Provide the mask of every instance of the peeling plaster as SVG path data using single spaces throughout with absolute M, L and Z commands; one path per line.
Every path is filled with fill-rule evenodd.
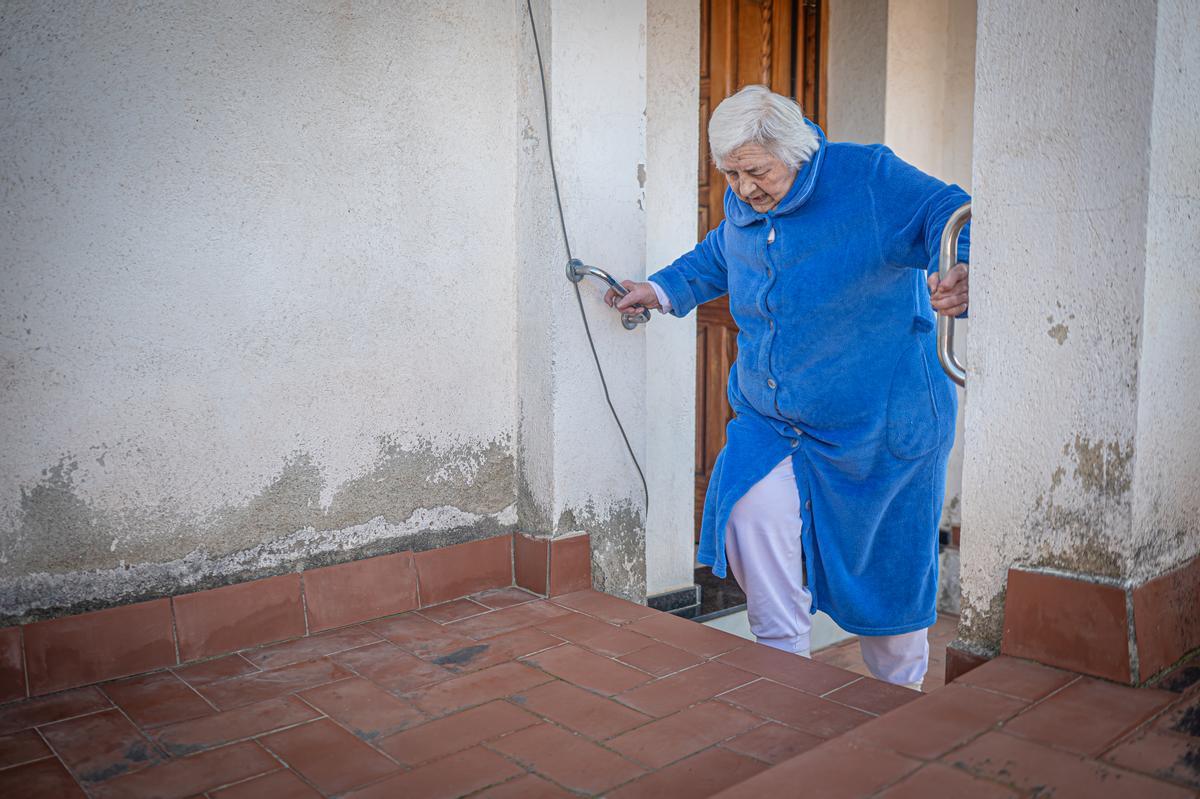
M 320 468 L 306 452 L 289 455 L 279 473 L 250 500 L 201 513 L 187 512 L 167 501 L 155 508 L 111 509 L 86 496 L 77 481 L 78 460 L 67 456 L 46 470 L 38 483 L 22 488 L 18 526 L 0 543 L 0 616 L 10 619 L 52 615 L 191 590 L 406 549 L 427 549 L 515 530 L 517 519 L 514 458 L 507 438 L 482 445 L 442 448 L 427 444 L 405 448 L 387 436 L 378 442 L 378 454 L 371 469 L 335 488 L 328 503 L 320 501 L 325 485 Z
M 590 503 L 582 509 L 567 509 L 560 514 L 556 532 L 559 536 L 579 531 L 587 532 L 590 536 L 593 587 L 597 590 L 637 602 L 644 602 L 646 595 L 645 524 L 640 512 L 628 501 L 623 501 L 601 512 Z

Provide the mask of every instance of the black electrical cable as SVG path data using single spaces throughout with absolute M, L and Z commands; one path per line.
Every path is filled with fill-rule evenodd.
M 549 103 L 544 68 L 531 0 L 526 0 L 527 10 L 537 57 L 543 102 L 547 149 L 558 215 L 568 260 L 572 257 L 555 165 L 549 115 Z M 572 283 L 587 338 L 601 383 L 606 401 L 642 483 L 645 502 L 645 510 L 648 514 L 649 499 L 647 483 L 642 469 L 635 455 L 625 430 L 612 401 L 604 374 L 594 342 L 578 284 Z

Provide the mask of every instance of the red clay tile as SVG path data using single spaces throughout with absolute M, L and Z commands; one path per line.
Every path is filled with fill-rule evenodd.
M 1077 675 L 1031 661 L 1005 656 L 1001 656 L 988 661 L 958 678 L 959 685 L 969 685 L 1009 695 L 1030 702 L 1037 701 L 1077 679 Z
M 658 615 L 660 611 L 591 589 L 554 597 L 554 603 L 617 625 L 624 625 L 641 618 Z
M 1200 606 L 1200 557 L 1194 557 L 1183 565 L 1136 588 L 1132 592 L 1133 612 L 1140 677 L 1142 681 L 1173 664 L 1188 652 L 1200 646 L 1200 613 L 1195 612 Z
M 388 641 L 381 642 L 335 655 L 330 658 L 340 665 L 392 691 L 409 691 L 453 677 L 452 672 L 442 667 L 428 662 L 406 652 Z
M 525 627 L 537 625 L 570 612 L 545 600 L 537 600 L 496 610 L 445 625 L 447 630 L 476 639 L 491 637 Z
M 294 771 L 282 769 L 218 791 L 211 794 L 214 799 L 319 799 L 322 795 L 306 783 Z
M 881 715 L 921 697 L 921 693 L 904 687 L 891 684 L 871 678 L 864 677 L 853 683 L 829 693 L 824 697 L 872 714 Z
M 402 552 L 304 571 L 303 586 L 309 629 L 315 632 L 357 623 L 414 609 L 419 606 L 413 552 Z
M 569 611 L 560 615 L 537 624 L 537 628 L 554 635 L 559 638 L 574 643 L 581 643 L 591 638 L 603 635 L 612 631 L 621 631 L 621 627 L 582 613 Z M 646 639 L 646 645 L 652 644 L 652 640 Z
M 59 757 L 83 785 L 90 785 L 106 781 L 123 774 L 135 772 L 162 761 L 163 757 L 159 752 L 122 713 L 115 709 L 60 722 L 40 728 L 41 734 Z
M 419 585 L 421 605 L 432 605 L 492 588 L 512 585 L 512 535 L 503 535 L 452 546 L 414 553 Z
M 86 799 L 85 794 L 61 763 L 56 759 L 44 759 L 20 766 L 0 771 L 0 796 L 15 797 L 22 799 Z
M 369 742 L 414 726 L 426 720 L 426 716 L 415 708 L 410 702 L 396 697 L 371 682 L 357 677 L 328 684 L 299 694 L 300 698 L 340 723 L 362 740 Z
M 565 644 L 527 657 L 522 660 L 571 683 L 607 695 L 611 695 L 626 691 L 651 679 L 647 674 L 572 644 Z
M 922 759 L 934 759 L 1010 717 L 1026 706 L 1022 700 L 954 683 L 861 726 L 852 733 L 851 737 Z
M 41 737 L 34 731 L 27 730 L 14 734 L 0 737 L 0 769 L 3 769 L 51 756 L 53 754 L 45 744 Z
M 517 585 L 533 592 L 544 595 L 548 593 L 549 542 L 545 539 L 534 538 L 517 532 L 513 537 L 514 555 L 514 577 Z
M 945 654 L 945 663 L 944 684 L 948 684 L 988 661 L 988 658 L 958 647 L 953 642 L 947 646 Z
M 147 728 L 214 714 L 215 710 L 193 689 L 169 671 L 165 671 L 105 684 L 102 689 L 139 727 Z
M 394 643 L 410 653 L 422 658 L 435 657 L 446 651 L 450 651 L 473 645 L 475 640 L 450 630 L 448 626 L 434 622 L 416 613 L 406 613 L 394 617 L 368 623 L 364 626 Z
M 24 700 L 0 708 L 0 735 L 3 735 L 73 717 L 112 708 L 111 702 L 94 685 L 43 697 Z
M 1128 684 L 1131 680 L 1125 590 L 1121 587 L 1079 580 L 1064 576 L 1010 569 L 1006 593 L 1002 653 Z
M 722 747 L 738 753 L 743 754 L 773 765 L 813 748 L 825 742 L 824 738 L 799 731 L 775 722 L 770 722 L 721 743 Z
M 562 644 L 562 640 L 535 628 L 527 627 L 493 637 L 480 639 L 468 647 L 445 652 L 434 658 L 431 662 L 457 673 L 462 673 L 477 670 L 508 661 Z
M 554 539 L 549 542 L 549 596 L 556 596 L 592 588 L 592 575 L 590 545 L 590 537 L 585 534 L 568 538 Z
M 1124 768 L 1182 784 L 1200 791 L 1200 743 L 1194 735 L 1185 736 L 1168 734 L 1155 729 L 1146 729 L 1138 732 L 1121 742 L 1104 755 L 1103 760 Z
M 647 672 L 657 677 L 661 677 L 703 662 L 702 658 L 691 653 L 666 644 L 655 643 L 650 646 L 619 656 L 618 660 Z
M 652 716 L 661 717 L 755 680 L 757 676 L 723 663 L 706 662 L 699 665 L 647 683 L 615 697 L 620 702 Z
M 349 676 L 348 672 L 329 659 L 321 659 L 280 668 L 276 670 L 260 672 L 204 686 L 197 690 L 219 709 L 226 710 L 313 687 Z
M 765 718 L 774 720 L 808 733 L 828 738 L 848 731 L 872 719 L 872 715 L 763 679 L 722 695 L 721 699 L 749 710 Z
M 173 597 L 173 603 L 181 660 L 186 661 L 209 657 L 276 641 L 297 637 L 305 634 L 305 621 L 301 598 L 299 574 L 287 574 Z
M 468 598 L 464 598 L 420 609 L 419 614 L 437 623 L 442 624 L 454 621 L 488 611 L 490 608 Z
M 179 759 L 171 760 L 153 767 L 94 786 L 90 789 L 94 799 L 159 799 L 163 797 L 186 797 L 231 784 L 278 769 L 279 762 L 255 742 L 246 741 Z
M 0 704 L 27 696 L 21 638 L 22 634 L 20 627 L 0 628 Z
M 198 687 L 234 677 L 257 672 L 257 668 L 239 654 L 232 654 L 184 666 L 174 667 L 172 671 L 191 686 Z
M 826 743 L 768 769 L 716 795 L 720 799 L 760 799 L 765 796 L 793 796 L 800 786 L 820 786 L 820 799 L 859 799 L 901 779 L 918 768 L 921 763 L 887 750 L 843 737 Z
M 518 662 L 510 662 L 474 672 L 439 683 L 409 696 L 419 709 L 432 715 L 444 715 L 450 712 L 521 692 L 552 679 L 549 675 Z
M 1158 799 L 1193 797 L 1191 791 L 1143 776 L 999 732 L 988 732 L 965 746 L 945 756 L 943 762 L 1035 795 L 1046 796 L 1052 787 L 1054 797 L 1090 799 L 1125 799 L 1129 797 L 1154 797 Z
M 708 658 L 745 646 L 746 640 L 711 627 L 666 613 L 656 613 L 656 615 L 632 622 L 627 628 L 646 636 L 703 657 Z
M 158 729 L 151 735 L 173 757 L 180 757 L 312 720 L 319 716 L 318 712 L 294 697 L 287 696 L 267 700 L 210 716 L 183 722 Z
M 679 797 L 706 797 L 750 778 L 763 771 L 767 766 L 759 761 L 719 748 L 713 748 L 682 760 L 653 773 L 644 776 L 606 795 L 610 799 L 661 799 L 666 796 Z M 794 791 L 791 795 L 799 795 L 800 791 Z
M 176 663 L 169 600 L 161 599 L 30 624 L 24 627 L 24 647 L 31 695 L 40 695 L 63 689 L 152 670 Z
M 575 796 L 536 775 L 528 773 L 472 795 L 472 799 L 571 799 Z
M 568 683 L 557 680 L 533 688 L 511 697 L 511 701 L 531 711 L 595 740 L 602 740 L 651 721 L 651 717 Z
M 656 644 L 654 640 L 629 630 L 618 628 L 589 638 L 580 644 L 588 649 L 603 655 L 615 658 L 629 653 L 641 650 Z
M 322 792 L 328 794 L 339 794 L 380 779 L 398 770 L 399 766 L 329 719 L 322 719 L 264 736 L 257 740 Z
M 539 723 L 539 718 L 503 700 L 494 701 L 462 711 L 385 738 L 376 744 L 380 749 L 402 763 L 415 765 L 443 757 L 513 731 Z
M 878 795 L 882 799 L 926 799 L 939 796 L 956 797 L 971 797 L 971 799 L 1018 799 L 1018 794 L 995 783 L 973 777 L 961 771 L 936 763 L 931 763 Z
M 768 646 L 755 643 L 748 644 L 744 645 L 721 656 L 717 660 L 799 690 L 819 696 L 849 684 L 859 679 L 858 675 L 825 663 L 782 651 Z
M 1004 732 L 1094 757 L 1177 698 L 1173 693 L 1151 689 L 1135 689 L 1084 677 L 1070 685 L 1006 724 Z
M 648 768 L 658 769 L 727 739 L 765 724 L 764 719 L 722 702 L 708 701 L 640 727 L 610 740 L 606 743 L 607 747 Z
M 260 669 L 273 669 L 377 643 L 381 640 L 379 636 L 362 627 L 350 627 L 320 634 L 303 637 L 243 652 L 240 654 Z
M 570 790 L 592 794 L 599 793 L 641 775 L 643 770 L 631 762 L 579 736 L 550 724 L 542 724 L 515 732 L 489 744 L 491 748 L 508 755 L 527 767 Z
M 519 587 L 506 587 L 485 591 L 469 597 L 474 601 L 484 605 L 491 609 L 500 609 L 542 598 Z
M 409 771 L 350 794 L 346 799 L 395 799 L 399 797 L 420 797 L 424 799 L 452 799 L 509 779 L 521 773 L 520 769 L 502 757 L 481 747 L 474 747 Z

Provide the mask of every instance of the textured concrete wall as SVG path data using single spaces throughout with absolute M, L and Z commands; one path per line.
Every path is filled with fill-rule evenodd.
M 1200 149 L 1200 130 L 1200 4 L 1187 0 L 1161 0 L 1158 5 L 1147 210 L 1147 233 L 1138 379 L 1137 449 L 1133 472 L 1133 528 L 1126 551 L 1130 579 L 1137 584 L 1200 553 L 1200 388 L 1200 190 Z
M 0 96 L 7 98 L 0 150 L 5 219 L 0 228 L 0 355 L 4 369 L 0 466 L 0 621 L 45 616 L 400 549 L 421 549 L 520 528 L 549 535 L 592 532 L 598 586 L 634 597 L 645 593 L 644 517 L 636 475 L 608 414 L 568 282 L 546 164 L 540 95 L 523 1 L 454 4 L 196 3 L 157 5 L 7 4 L 0 12 Z M 644 276 L 646 244 L 646 8 L 642 2 L 581 3 L 537 3 L 543 19 L 565 204 L 577 254 L 624 276 Z M 590 283 L 582 288 L 614 398 L 645 463 L 645 332 L 626 333 Z M 663 104 L 657 126 L 668 138 L 694 134 L 694 115 Z M 689 173 L 661 191 L 665 207 L 692 178 Z
M 1186 3 L 1019 3 L 984 0 L 980 3 L 975 121 L 973 306 L 967 427 L 970 443 L 964 467 L 963 620 L 960 635 L 970 646 L 993 650 L 1000 639 L 1006 570 L 1012 565 L 1051 568 L 1124 584 L 1135 584 L 1198 551 L 1194 397 L 1200 387 L 1195 351 L 1197 281 L 1194 147 L 1197 70 L 1194 7 Z
M 647 170 L 645 188 L 647 273 L 654 271 L 695 246 L 696 219 L 698 126 L 679 123 L 694 116 L 699 102 L 699 5 L 691 0 L 649 0 L 647 7 Z M 662 315 L 646 328 L 647 464 L 651 501 L 646 527 L 647 593 L 651 595 L 693 585 L 694 569 L 695 355 L 695 314 L 681 320 Z
M 5 217 L 0 229 L 3 453 L 0 457 L 0 617 L 106 603 L 390 549 L 421 547 L 511 529 L 515 526 L 513 260 L 516 151 L 514 13 L 509 1 L 436 9 L 421 3 L 344 7 L 320 3 L 46 4 L 6 4 L 0 15 L 0 95 L 6 99 L 0 151 Z
M 835 140 L 875 143 L 883 141 L 884 135 L 887 94 L 888 39 L 888 0 L 833 0 L 829 3 L 828 40 L 826 122 L 828 135 Z
M 892 0 L 887 4 L 886 93 L 885 143 L 906 160 L 926 172 L 971 191 L 976 7 L 975 0 Z M 956 440 L 947 467 L 947 480 L 942 523 L 947 527 L 961 523 L 962 462 L 966 439 L 964 423 L 968 393 L 960 388 Z M 968 320 L 956 320 L 956 353 L 965 364 L 968 347 Z

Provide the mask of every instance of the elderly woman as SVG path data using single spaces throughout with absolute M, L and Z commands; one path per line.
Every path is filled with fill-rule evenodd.
M 940 234 L 951 212 L 969 199 L 963 190 L 922 173 L 883 147 L 829 142 L 793 100 L 752 85 L 723 101 L 712 114 L 708 131 L 714 161 L 727 180 L 723 222 L 692 250 L 642 283 L 627 282 L 628 296 L 606 298 L 619 309 L 656 308 L 682 318 L 698 305 L 727 293 L 738 332 L 738 357 L 729 377 L 728 396 L 735 414 L 708 486 L 698 558 L 723 577 L 728 564 L 747 596 L 750 627 L 759 642 L 807 657 L 812 613 L 820 609 L 860 639 L 864 661 L 878 679 L 919 689 L 928 665 L 927 629 L 936 619 L 938 525 L 956 416 L 956 394 L 937 363 L 934 312 L 958 316 L 968 307 L 966 265 L 957 263 L 939 286 L 937 277 Z M 961 237 L 957 260 L 967 261 L 968 237 Z

